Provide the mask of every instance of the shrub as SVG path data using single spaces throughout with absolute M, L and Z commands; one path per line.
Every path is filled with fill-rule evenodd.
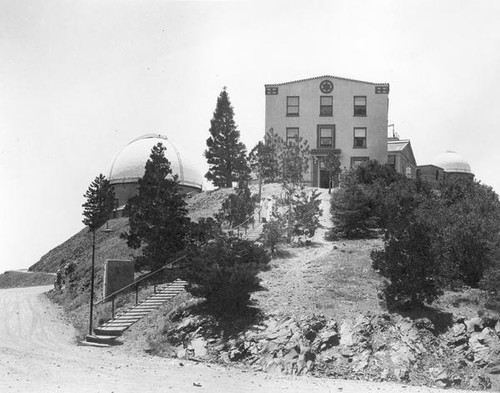
M 200 247 L 192 248 L 189 253 L 186 272 L 186 277 L 190 284 L 188 291 L 195 296 L 204 297 L 208 308 L 215 314 L 236 313 L 247 306 L 252 292 L 260 289 L 260 280 L 257 276 L 258 272 L 267 266 L 270 258 L 263 248 L 247 240 L 221 235 L 212 241 Z
M 443 269 L 443 278 L 448 284 L 461 283 L 475 287 L 479 284 L 485 272 L 499 256 L 498 250 L 500 226 L 500 203 L 497 195 L 490 187 L 468 180 L 458 179 L 447 182 L 442 189 L 441 206 L 441 212 L 434 215 L 439 217 L 441 231 L 440 242 L 436 244 L 441 265 Z
M 274 255 L 276 248 L 276 246 L 284 240 L 283 233 L 283 222 L 281 218 L 273 218 L 264 224 L 262 233 L 261 238 L 264 246 L 269 248 L 272 254 Z
M 231 194 L 225 199 L 219 212 L 216 216 L 217 220 L 222 223 L 227 222 L 230 227 L 239 225 L 243 223 L 252 215 L 254 208 L 254 201 L 251 195 L 250 191 L 246 182 L 240 182 L 236 194 Z
M 344 174 L 340 189 L 331 197 L 331 213 L 334 226 L 329 235 L 332 238 L 364 238 L 373 236 L 375 228 L 386 226 L 387 217 L 393 207 L 389 203 L 391 196 L 389 189 L 392 185 L 405 182 L 406 178 L 399 174 L 390 166 L 380 164 L 376 161 L 367 161 Z
M 302 237 L 312 238 L 320 225 L 319 218 L 322 214 L 320 207 L 321 200 L 319 199 L 320 193 L 316 190 L 308 194 L 303 187 L 299 192 L 295 194 L 292 200 L 293 212 L 293 235 L 297 236 L 299 243 L 302 243 Z
M 418 210 L 408 212 L 405 220 L 400 220 L 392 226 L 385 239 L 384 250 L 372 252 L 373 268 L 379 271 L 382 276 L 386 277 L 388 281 L 382 291 L 382 295 L 385 299 L 390 309 L 397 308 L 406 309 L 421 306 L 425 303 L 432 303 L 442 292 L 439 278 L 440 270 L 434 254 L 433 241 L 435 237 L 435 227 L 426 220 L 426 213 Z

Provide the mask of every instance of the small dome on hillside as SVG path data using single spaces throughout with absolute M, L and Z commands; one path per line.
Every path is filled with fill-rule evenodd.
M 181 151 L 165 136 L 157 134 L 146 134 L 134 140 L 121 150 L 115 158 L 111 167 L 109 175 L 110 184 L 127 183 L 134 182 L 143 177 L 145 170 L 145 165 L 150 156 L 152 148 L 160 142 L 166 147 L 165 157 L 170 161 L 173 174 L 177 174 L 181 185 L 197 188 L 201 190 L 202 186 L 203 177 L 195 164 L 193 164 L 188 155 Z
M 452 151 L 446 151 L 448 152 L 442 153 L 435 158 L 432 164 L 440 167 L 446 172 L 450 172 L 467 173 L 472 174 L 470 165 L 464 157 L 457 153 Z

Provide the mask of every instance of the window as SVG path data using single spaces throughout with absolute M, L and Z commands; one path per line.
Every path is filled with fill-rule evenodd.
M 388 165 L 394 169 L 396 169 L 396 156 L 394 155 L 389 155 L 388 158 Z
M 297 96 L 287 96 L 287 116 L 299 116 L 299 97 Z
M 320 116 L 333 116 L 333 96 L 321 96 L 320 99 Z
M 360 164 L 364 162 L 369 160 L 369 157 L 351 157 L 351 168 L 355 167 Z
M 335 138 L 334 125 L 318 125 L 318 148 L 325 147 L 334 147 L 335 145 Z
M 366 96 L 354 96 L 354 116 L 366 116 L 366 105 L 367 103 Z
M 287 128 L 286 131 L 286 141 L 287 145 L 289 145 L 293 143 L 298 143 L 299 137 L 299 128 Z
M 356 148 L 366 148 L 367 146 L 367 132 L 366 128 L 354 128 L 354 142 L 353 147 Z

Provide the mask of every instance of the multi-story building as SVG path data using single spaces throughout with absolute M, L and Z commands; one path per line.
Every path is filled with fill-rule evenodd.
M 331 151 L 338 155 L 341 163 L 341 168 L 345 170 L 363 161 L 373 159 L 386 164 L 388 155 L 387 137 L 388 119 L 388 104 L 389 84 L 367 82 L 331 76 L 323 76 L 289 82 L 265 85 L 266 103 L 265 130 L 271 129 L 289 143 L 295 142 L 300 137 L 308 141 L 311 151 L 309 170 L 304 177 L 307 184 L 317 187 L 328 187 L 328 174 L 324 167 L 323 158 Z

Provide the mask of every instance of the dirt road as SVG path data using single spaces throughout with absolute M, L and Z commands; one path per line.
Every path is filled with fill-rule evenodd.
M 5 289 L 0 291 L 0 392 L 116 392 L 193 392 L 250 393 L 265 392 L 342 392 L 347 393 L 370 392 L 407 392 L 411 393 L 440 392 L 439 390 L 398 385 L 300 377 L 290 377 L 276 376 L 190 362 L 143 355 L 135 356 L 129 353 L 122 347 L 100 348 L 76 346 L 73 328 L 62 322 L 61 312 L 42 295 L 50 286 L 40 287 Z

